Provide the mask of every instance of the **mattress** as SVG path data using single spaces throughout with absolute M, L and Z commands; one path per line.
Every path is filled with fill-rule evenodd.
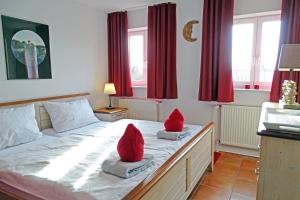
M 153 122 L 149 121 L 124 119 L 113 123 L 107 123 L 103 126 L 99 126 L 94 124 L 78 129 L 61 133 L 55 137 L 45 135 L 40 139 L 30 143 L 17 146 L 0 151 L 0 170 L 7 170 L 18 173 L 23 176 L 42 179 L 48 181 L 53 181 L 73 192 L 80 192 L 88 194 L 94 199 L 121 199 L 143 180 L 157 169 L 173 154 L 193 136 L 202 130 L 202 127 L 197 125 L 185 125 L 191 128 L 191 135 L 179 141 L 173 141 L 157 139 L 156 132 L 163 129 L 163 124 L 159 122 Z M 145 154 L 150 154 L 154 155 L 154 165 L 143 172 L 129 179 L 124 179 L 102 172 L 101 165 L 104 160 L 109 157 L 118 157 L 116 150 L 116 146 L 126 127 L 129 123 L 133 123 L 142 132 L 145 143 Z

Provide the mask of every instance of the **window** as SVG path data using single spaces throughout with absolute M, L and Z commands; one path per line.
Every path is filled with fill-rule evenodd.
M 147 83 L 147 29 L 145 28 L 141 28 L 137 29 L 130 29 L 129 32 L 129 39 L 128 43 L 129 47 L 129 57 L 130 67 L 132 86 L 135 87 L 146 87 Z
M 235 88 L 244 88 L 246 84 L 252 86 L 257 85 L 263 89 L 270 89 L 274 70 L 276 66 L 280 32 L 280 15 L 270 15 L 268 16 L 263 16 L 234 19 L 232 49 L 232 63 L 233 79 Z

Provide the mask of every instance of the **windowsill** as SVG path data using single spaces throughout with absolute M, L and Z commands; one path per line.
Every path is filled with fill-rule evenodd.
M 115 97 L 118 99 L 123 99 L 134 100 L 139 101 L 152 102 L 161 103 L 166 102 L 170 100 L 173 100 L 171 99 L 157 99 L 142 97 Z
M 247 92 L 245 91 L 249 92 L 247 91 L 252 92 L 269 92 L 272 90 L 268 89 L 248 89 L 238 88 L 234 88 L 234 91 L 240 91 L 245 92 L 243 91 Z M 145 86 L 132 86 L 133 89 L 147 89 L 147 87 Z
M 240 106 L 255 107 L 261 107 L 261 105 L 255 105 L 255 104 L 253 105 L 244 103 L 232 102 L 219 102 L 213 101 L 209 102 L 203 101 L 198 101 L 201 102 L 203 104 L 205 104 L 210 105 L 210 106 L 219 108 L 221 106 Z
M 132 86 L 133 89 L 146 89 L 148 87 L 144 86 Z
M 234 91 L 251 92 L 262 92 L 269 93 L 270 91 L 270 89 L 248 89 L 238 88 L 234 88 Z

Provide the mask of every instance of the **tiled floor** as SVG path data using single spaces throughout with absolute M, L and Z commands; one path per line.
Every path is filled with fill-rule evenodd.
M 243 156 L 235 154 L 225 153 L 222 152 L 222 154 L 218 161 L 216 162 L 214 170 L 212 173 L 208 172 L 203 179 L 197 190 L 193 193 L 192 200 L 255 200 L 256 195 L 257 179 L 254 171 L 256 167 L 257 158 Z

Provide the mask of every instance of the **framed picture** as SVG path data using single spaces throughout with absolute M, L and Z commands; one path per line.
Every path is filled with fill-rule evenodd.
M 4 49 L 6 58 L 7 78 L 8 80 L 17 79 L 52 79 L 50 56 L 49 31 L 48 25 L 28 21 L 1 15 L 3 30 L 4 45 Z

